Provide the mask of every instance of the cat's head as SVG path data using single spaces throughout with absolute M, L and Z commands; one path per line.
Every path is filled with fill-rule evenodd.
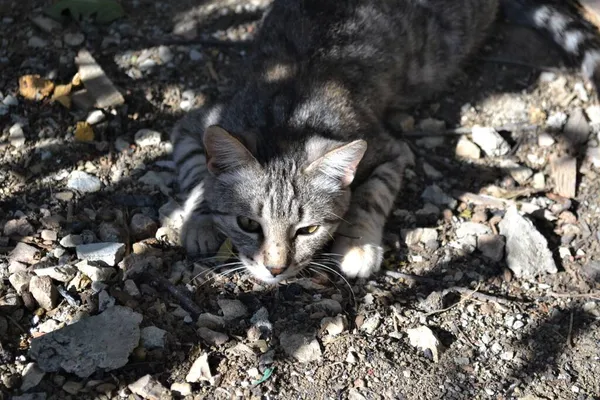
M 230 238 L 246 268 L 256 277 L 268 283 L 276 283 L 295 275 L 309 264 L 314 254 L 325 246 L 334 236 L 335 232 L 350 204 L 350 185 L 354 178 L 357 167 L 366 150 L 366 142 L 361 140 L 345 143 L 317 137 L 310 137 L 298 148 L 260 163 L 246 146 L 219 126 L 211 126 L 206 131 L 203 138 L 207 160 L 207 168 L 214 178 L 209 197 L 215 225 L 223 233 Z

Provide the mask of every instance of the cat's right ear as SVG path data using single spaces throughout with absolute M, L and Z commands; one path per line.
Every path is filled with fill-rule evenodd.
M 203 138 L 207 167 L 210 173 L 217 175 L 251 164 L 258 163 L 249 150 L 237 139 L 220 126 L 214 125 L 207 128 L 204 134 Z

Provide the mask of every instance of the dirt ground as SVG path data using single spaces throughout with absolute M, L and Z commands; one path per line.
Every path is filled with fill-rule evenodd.
M 600 399 L 600 168 L 600 111 L 596 94 L 546 38 L 530 29 L 501 22 L 481 51 L 440 97 L 390 121 L 415 153 L 416 164 L 406 173 L 406 184 L 386 229 L 386 258 L 382 273 L 369 280 L 346 282 L 329 271 L 316 271 L 276 287 L 264 286 L 242 272 L 208 271 L 208 261 L 187 260 L 182 250 L 170 243 L 164 204 L 179 200 L 170 157 L 169 129 L 188 109 L 233 93 L 266 0 L 122 1 L 128 16 L 106 26 L 88 22 L 66 24 L 49 34 L 30 20 L 51 2 L 38 0 L 4 1 L 0 3 L 0 114 L 0 338 L 0 399 L 128 399 L 151 398 L 219 399 Z M 106 299 L 142 314 L 141 327 L 155 326 L 166 332 L 164 344 L 136 347 L 125 366 L 82 378 L 62 370 L 26 376 L 32 339 L 100 311 Z M 86 47 L 124 96 L 124 104 L 106 109 L 92 121 L 94 139 L 82 142 L 76 133 L 76 124 L 89 118 L 90 111 L 74 105 L 69 109 L 47 98 L 30 101 L 19 94 L 19 77 L 36 73 L 58 85 L 71 82 L 77 71 L 75 55 Z M 480 248 L 470 248 L 458 229 L 471 221 L 495 234 L 510 205 L 517 205 L 544 237 L 559 271 L 526 278 L 509 270 L 506 257 L 490 257 Z M 78 252 L 61 241 L 69 234 L 92 237 L 88 242 L 123 242 L 127 255 L 110 279 L 96 283 L 78 273 L 78 283 L 51 281 L 63 293 L 46 311 L 29 284 L 17 289 L 13 275 L 31 277 L 38 268 L 79 263 Z M 495 128 L 510 146 L 508 154 L 467 158 L 456 155 L 458 139 L 470 138 L 473 125 Z M 557 196 L 557 184 L 552 165 L 553 158 L 567 155 L 576 159 L 576 196 Z M 74 169 L 99 178 L 100 189 L 85 193 L 68 187 Z M 413 346 L 408 333 L 419 326 L 429 328 L 441 346 Z M 428 205 L 422 194 L 434 184 L 458 201 Z M 35 247 L 39 253 L 35 261 L 14 263 L 13 250 L 19 242 Z M 149 374 L 163 394 L 141 394 L 128 385 Z M 192 364 L 204 354 L 209 368 L 200 380 L 186 382 Z M 161 140 L 148 145 L 134 139 L 141 128 L 159 132 Z M 131 218 L 140 213 L 156 225 L 138 235 Z M 238 300 L 243 306 L 239 314 L 230 317 L 222 299 Z M 133 264 L 147 262 L 148 273 L 128 275 Z M 488 195 L 482 205 L 467 201 L 465 194 Z M 20 142 L 12 127 L 20 123 L 25 141 Z M 525 178 L 509 170 L 516 164 L 526 170 Z M 141 295 L 123 283 L 129 277 Z M 290 337 L 303 339 L 304 346 L 296 345 Z M 217 38 L 227 44 L 208 45 Z M 157 226 L 165 236 L 154 237 Z M 33 378 L 33 387 L 21 386 Z

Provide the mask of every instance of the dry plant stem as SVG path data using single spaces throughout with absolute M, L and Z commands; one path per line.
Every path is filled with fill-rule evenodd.
M 460 301 L 450 306 L 443 309 L 434 311 L 424 314 L 424 316 L 430 316 L 435 314 L 442 313 L 460 305 L 461 304 L 465 302 L 475 294 L 478 290 L 481 284 L 482 283 L 479 283 L 476 288 L 466 295 L 461 297 Z M 462 289 L 469 290 L 465 288 L 460 288 L 458 289 Z M 463 294 L 461 290 L 459 293 Z
M 174 297 L 175 297 L 184 309 L 189 312 L 195 317 L 196 317 L 203 312 L 198 305 L 194 301 L 189 298 L 187 294 L 180 289 L 176 287 L 170 282 L 166 279 L 147 272 L 142 274 L 142 278 L 147 281 L 154 286 L 167 291 Z
M 574 313 L 572 310 L 570 314 L 569 325 L 569 329 L 567 337 L 567 343 L 569 347 L 573 347 L 572 336 L 573 325 Z

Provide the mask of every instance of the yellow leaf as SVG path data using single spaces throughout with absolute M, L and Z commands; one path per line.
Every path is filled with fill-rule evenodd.
M 70 84 L 64 85 L 58 85 L 55 87 L 53 95 L 51 101 L 57 101 L 66 108 L 70 110 L 71 104 L 70 93 L 72 88 L 72 84 L 68 83 Z
M 85 122 L 78 122 L 76 126 L 75 133 L 75 138 L 77 141 L 86 142 L 93 141 L 94 139 L 94 133 L 93 129 L 89 123 Z
M 81 85 L 82 83 L 81 78 L 79 72 L 77 72 L 73 77 L 71 83 L 72 85 L 76 87 Z
M 233 251 L 233 247 L 230 239 L 228 237 L 223 243 L 219 249 L 215 257 L 217 259 L 222 259 L 225 261 L 235 256 L 235 252 Z
M 54 84 L 52 81 L 42 78 L 38 75 L 24 75 L 19 78 L 19 92 L 21 96 L 29 100 L 41 100 L 51 94 L 54 88 Z
M 458 215 L 461 217 L 465 219 L 471 219 L 473 212 L 469 209 L 468 208 L 464 210 Z

